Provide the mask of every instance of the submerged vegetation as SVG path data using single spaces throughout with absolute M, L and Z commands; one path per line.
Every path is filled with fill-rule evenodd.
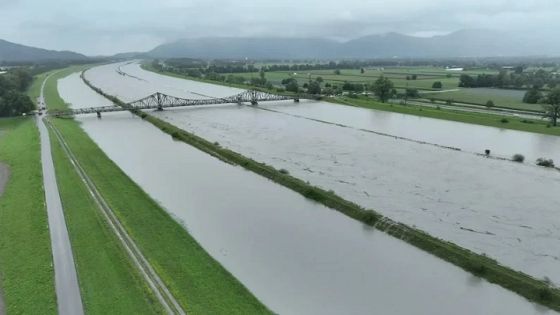
M 328 191 L 305 182 L 271 166 L 256 161 L 226 148 L 220 147 L 192 133 L 186 131 L 144 112 L 134 109 L 129 110 L 135 114 L 150 122 L 163 131 L 184 142 L 225 162 L 243 167 L 248 170 L 252 171 L 326 206 L 339 211 L 369 226 L 373 226 L 460 267 L 491 282 L 513 291 L 529 299 L 560 311 L 560 290 L 549 288 L 547 284 L 542 281 L 502 265 L 494 260 L 483 255 L 477 254 L 454 244 L 434 237 L 413 227 L 393 221 L 372 210 L 365 209 L 356 204 L 342 198 L 332 191 Z M 125 106 L 124 103 L 107 94 L 84 79 L 87 84 L 99 93 L 116 101 L 118 105 Z M 550 289 L 551 295 L 542 295 L 541 291 Z
M 512 158 L 512 161 L 522 163 L 524 162 L 525 158 L 522 154 L 514 154 Z
M 538 158 L 536 162 L 537 165 L 540 166 L 552 168 L 555 167 L 554 161 L 551 159 L 542 158 Z

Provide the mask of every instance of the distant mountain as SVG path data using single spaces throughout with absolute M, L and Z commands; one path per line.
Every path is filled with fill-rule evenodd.
M 145 52 L 125 52 L 123 53 L 118 53 L 109 57 L 105 56 L 99 57 L 101 58 L 120 59 L 139 59 L 146 58 L 147 56 Z
M 284 38 L 201 38 L 197 39 L 184 39 L 176 42 L 160 45 L 148 53 L 148 55 L 159 58 L 191 57 L 194 58 L 249 58 L 253 59 L 272 58 L 286 59 L 319 56 L 326 56 L 338 49 L 339 43 L 334 41 L 317 38 L 298 38 L 294 39 Z
M 302 38 L 298 39 L 278 38 L 210 38 L 186 39 L 161 45 L 146 54 L 156 58 L 178 58 L 182 57 L 203 58 L 297 59 L 312 58 L 326 59 L 331 58 L 380 58 L 403 57 L 429 58 L 444 57 L 487 57 L 510 56 L 530 56 L 539 55 L 560 56 L 560 43 L 556 41 L 539 39 L 533 35 L 484 30 L 463 30 L 446 35 L 430 37 L 417 37 L 394 33 L 366 36 L 345 42 L 340 42 L 318 38 Z
M 59 51 L 49 50 L 22 45 L 6 41 L 0 39 L 0 62 L 30 62 L 53 61 L 78 61 L 87 60 L 88 57 L 78 53 L 67 51 Z

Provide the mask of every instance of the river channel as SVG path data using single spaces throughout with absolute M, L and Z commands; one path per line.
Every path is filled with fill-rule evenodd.
M 334 211 L 312 202 L 289 190 L 241 168 L 226 164 L 183 143 L 176 141 L 150 124 L 128 113 L 112 113 L 98 119 L 91 115 L 78 118 L 85 130 L 113 161 L 182 224 L 208 252 L 274 311 L 283 314 L 360 314 L 376 312 L 386 314 L 531 314 L 550 313 L 510 292 L 472 276 L 449 264 L 384 233 L 366 228 L 362 224 Z M 140 93 L 132 82 L 144 82 L 145 78 L 130 77 L 115 72 L 116 64 L 91 69 L 87 78 L 104 89 L 109 85 L 118 90 L 121 80 L 131 88 L 129 99 L 150 94 L 151 90 Z M 74 75 L 59 81 L 60 95 L 74 107 L 90 106 L 99 101 L 99 106 L 107 105 L 85 86 L 80 87 L 79 77 Z M 252 108 L 224 106 L 212 108 L 208 115 L 221 115 L 219 110 L 224 109 L 226 116 L 236 111 L 258 116 L 290 117 L 286 115 Z M 213 93 L 225 96 L 232 92 L 229 88 L 216 87 L 219 92 L 212 92 L 213 86 L 195 82 L 184 94 L 193 92 L 206 95 Z M 109 70 L 117 74 L 112 85 L 110 75 L 97 80 L 96 73 Z M 118 93 L 122 98 L 127 91 L 123 89 Z M 234 147 L 223 137 L 224 145 Z M 177 111 L 169 111 L 162 115 L 173 114 Z M 294 117 L 297 121 L 312 122 Z M 332 126 L 313 122 L 318 126 Z M 290 125 L 292 118 L 284 123 Z M 293 169 L 296 176 L 302 175 Z M 255 132 L 263 130 L 260 126 Z

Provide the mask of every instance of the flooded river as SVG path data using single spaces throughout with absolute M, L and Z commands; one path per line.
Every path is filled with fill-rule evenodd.
M 136 182 L 186 227 L 205 249 L 274 311 L 283 314 L 360 314 L 376 312 L 387 314 L 538 314 L 546 312 L 512 293 L 474 277 L 451 265 L 384 233 L 366 228 L 358 222 L 310 201 L 291 191 L 243 169 L 226 164 L 183 143 L 177 142 L 151 125 L 127 113 L 106 114 L 101 120 L 90 115 L 79 118 L 83 127 L 105 152 Z M 60 95 L 73 106 L 91 103 L 94 92 L 65 93 L 78 77 L 69 77 L 59 82 Z M 249 113 L 254 116 L 285 115 L 244 107 L 230 106 L 229 110 Z M 141 80 L 118 75 L 115 85 L 121 80 Z M 95 71 L 87 76 L 95 83 Z
M 484 158 L 470 153 L 479 147 L 503 146 L 521 142 L 533 143 L 531 156 L 551 155 L 560 148 L 557 137 L 553 137 L 362 109 L 316 102 L 305 102 L 295 105 L 289 101 L 256 107 L 231 105 L 208 108 L 173 109 L 154 114 L 180 127 L 260 161 L 288 170 L 295 176 L 334 191 L 346 198 L 366 207 L 374 209 L 394 219 L 420 228 L 434 235 L 454 242 L 479 253 L 484 253 L 507 265 L 540 278 L 547 277 L 560 284 L 560 196 L 560 173 L 530 165 Z M 124 94 L 131 100 L 158 91 L 184 97 L 225 96 L 234 94 L 240 91 L 224 87 L 167 77 L 142 70 L 137 64 L 128 64 L 120 68 L 131 76 L 118 75 L 115 65 L 94 68 L 88 76 L 99 87 Z M 456 151 L 368 132 L 374 130 L 418 140 L 461 148 L 465 151 Z M 309 118 L 335 122 L 352 128 L 315 121 Z M 145 89 L 143 94 L 137 91 Z

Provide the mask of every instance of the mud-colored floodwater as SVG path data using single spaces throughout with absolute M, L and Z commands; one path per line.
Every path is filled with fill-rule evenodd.
M 281 314 L 363 314 L 375 312 L 386 314 L 539 314 L 547 311 L 506 290 L 476 278 L 449 264 L 384 233 L 367 228 L 358 222 L 339 213 L 312 202 L 285 188 L 241 168 L 226 164 L 181 142 L 177 142 L 150 124 L 127 113 L 112 113 L 98 119 L 89 115 L 79 118 L 84 129 L 105 152 L 129 176 L 184 225 L 203 247 L 272 310 Z M 62 97 L 74 106 L 89 102 L 89 93 L 78 95 L 61 93 Z M 95 80 L 96 67 L 87 78 Z M 116 86 L 122 80 L 138 80 L 117 77 Z M 64 80 L 76 80 L 71 77 Z
M 526 156 L 554 156 L 559 153 L 558 137 L 554 137 L 363 109 L 317 102 L 306 102 L 296 105 L 290 102 L 262 104 L 257 108 L 246 106 L 229 106 L 167 110 L 156 115 L 180 127 L 260 161 L 289 170 L 291 174 L 336 192 L 346 198 L 366 207 L 374 209 L 394 219 L 420 228 L 438 237 L 449 240 L 479 253 L 484 253 L 511 267 L 540 278 L 547 277 L 560 284 L 560 196 L 560 173 L 531 165 L 483 158 L 474 154 L 488 147 L 497 155 L 509 156 L 511 152 L 520 152 L 521 146 L 531 149 L 523 152 Z M 155 91 L 195 98 L 201 95 L 224 96 L 239 92 L 225 87 L 167 77 L 142 70 L 136 63 L 122 66 L 133 78 L 116 74 L 114 65 L 96 68 L 90 74 L 94 84 L 125 94 L 131 99 L 141 96 L 138 90 L 146 89 L 145 95 Z M 369 132 L 374 131 L 420 141 L 461 148 L 457 151 Z

